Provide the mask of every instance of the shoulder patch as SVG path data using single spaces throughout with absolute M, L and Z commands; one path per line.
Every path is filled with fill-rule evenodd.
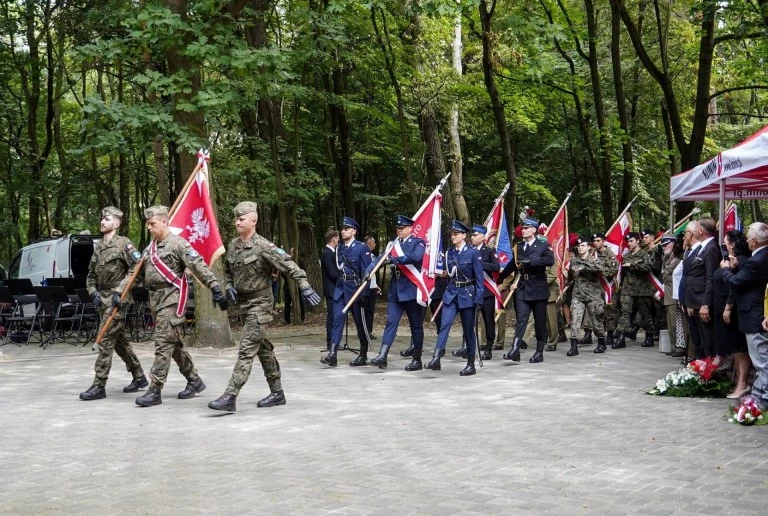
M 136 261 L 138 261 L 141 257 L 141 253 L 137 250 L 134 249 L 131 253 L 132 258 Z
M 271 244 L 272 247 L 274 247 L 275 252 L 280 255 L 284 255 L 287 254 L 285 250 L 279 247 L 274 246 L 274 244 Z
M 187 253 L 189 257 L 195 258 L 200 256 L 198 252 L 193 248 L 191 249 L 189 249 Z
M 126 248 L 129 252 L 130 251 L 135 248 L 134 247 L 132 244 L 133 243 L 128 242 L 126 246 Z
M 269 247 L 275 247 L 275 244 L 271 242 L 269 242 Z

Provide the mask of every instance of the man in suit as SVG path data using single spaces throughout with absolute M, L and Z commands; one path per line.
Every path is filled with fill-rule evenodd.
M 405 371 L 417 371 L 423 368 L 421 360 L 424 335 L 423 326 L 424 310 L 419 302 L 426 303 L 426 298 L 419 300 L 417 284 L 420 278 L 423 258 L 426 251 L 425 240 L 412 235 L 413 219 L 399 214 L 395 220 L 397 235 L 392 251 L 385 260 L 391 265 L 392 273 L 387 298 L 387 319 L 379 354 L 369 364 L 383 369 L 387 367 L 387 355 L 396 336 L 398 327 L 403 313 L 407 315 L 411 331 L 413 349 L 411 353 L 412 359 L 411 363 L 405 367 Z
M 487 227 L 478 224 L 474 224 L 470 240 L 473 247 L 477 250 L 480 255 L 484 278 L 484 282 L 491 282 L 495 285 L 493 274 L 499 271 L 500 267 L 496 253 L 496 249 L 484 243 L 485 237 L 487 233 Z M 492 359 L 492 351 L 496 335 L 495 315 L 496 307 L 496 298 L 494 293 L 490 288 L 485 288 L 483 295 L 483 305 L 481 310 L 483 323 L 485 331 L 486 343 L 482 357 L 483 361 Z
M 323 293 L 326 305 L 326 337 L 327 351 L 330 351 L 331 345 L 331 337 L 333 325 L 333 295 L 339 276 L 339 270 L 335 261 L 335 251 L 339 241 L 339 232 L 334 229 L 329 229 L 325 236 L 326 245 L 323 250 L 321 258 L 321 267 L 323 282 Z
M 509 360 L 520 361 L 520 345 L 523 338 L 530 314 L 533 312 L 536 338 L 536 351 L 530 359 L 531 364 L 543 362 L 543 353 L 547 338 L 546 315 L 547 301 L 549 297 L 546 269 L 555 263 L 554 253 L 547 242 L 543 242 L 536 238 L 538 221 L 530 216 L 525 218 L 521 224 L 522 234 L 522 240 L 516 245 L 515 260 L 504 269 L 498 280 L 501 284 L 513 271 L 521 275 L 515 294 L 516 324 L 514 340 L 511 349 L 503 358 Z
M 754 223 L 748 228 L 747 239 L 752 256 L 746 260 L 738 272 L 732 271 L 737 262 L 733 256 L 728 260 L 724 260 L 719 264 L 724 270 L 724 280 L 730 284 L 735 293 L 736 304 L 739 314 L 739 330 L 746 334 L 749 354 L 757 373 L 752 388 L 752 395 L 761 400 L 764 405 L 768 403 L 768 331 L 764 314 L 765 295 L 768 282 L 768 225 L 761 223 Z
M 692 221 L 687 224 L 683 237 L 684 253 L 682 276 L 678 291 L 679 301 L 685 316 L 687 332 L 686 338 L 688 341 L 686 348 L 686 356 L 683 360 L 687 362 L 688 358 L 694 356 L 700 345 L 699 335 L 695 319 L 692 315 L 689 315 L 685 304 L 686 281 L 687 275 L 694 258 L 696 257 L 700 244 L 696 237 L 697 221 Z
M 363 284 L 365 272 L 371 262 L 371 253 L 366 245 L 354 237 L 362 229 L 354 219 L 344 216 L 341 226 L 341 242 L 336 249 L 335 262 L 339 271 L 339 275 L 333 295 L 333 307 L 334 319 L 331 340 L 331 347 L 328 355 L 322 358 L 321 362 L 334 368 L 337 364 L 337 353 L 344 331 L 345 323 L 348 314 L 343 312 L 344 307 L 352 298 L 359 287 Z M 360 345 L 359 355 L 348 365 L 355 367 L 367 365 L 367 353 L 370 343 L 364 314 L 369 294 L 367 285 L 349 309 L 354 319 Z
M 717 232 L 715 221 L 709 217 L 703 217 L 697 221 L 694 237 L 700 242 L 695 254 L 691 259 L 685 277 L 685 304 L 689 316 L 693 318 L 699 337 L 699 345 L 696 350 L 697 358 L 709 357 L 714 356 L 714 322 L 711 317 L 710 307 L 713 301 L 712 278 L 721 260 L 722 255 L 715 236 Z

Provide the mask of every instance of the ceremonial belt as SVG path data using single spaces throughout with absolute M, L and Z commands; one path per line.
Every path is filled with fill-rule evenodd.
M 180 290 L 180 296 L 176 312 L 176 317 L 181 317 L 185 314 L 188 295 L 188 285 L 184 274 L 180 277 L 163 262 L 159 257 L 156 250 L 157 246 L 156 240 L 150 245 L 149 254 L 150 261 L 161 276 L 172 286 Z M 153 288 L 148 289 L 152 291 Z
M 108 290 L 116 288 L 120 285 L 120 282 L 116 282 L 118 283 L 98 284 L 97 289 L 100 290 Z
M 260 290 L 249 292 L 244 292 L 238 291 L 238 299 L 242 301 L 249 301 L 256 298 L 266 296 L 272 293 L 271 287 L 267 287 Z
M 523 274 L 521 275 L 522 279 L 528 280 L 531 279 L 542 278 L 546 279 L 546 273 L 532 273 L 530 274 Z
M 356 274 L 347 274 L 341 273 L 341 275 L 344 281 L 349 281 L 356 280 L 360 277 Z
M 453 281 L 453 284 L 457 286 L 458 287 L 464 287 L 469 286 L 474 284 L 474 282 L 472 281 Z

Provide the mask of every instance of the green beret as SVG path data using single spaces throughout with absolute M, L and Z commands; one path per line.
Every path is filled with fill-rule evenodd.
M 257 212 L 257 203 L 250 201 L 240 202 L 234 209 L 233 212 L 236 217 L 239 217 L 252 212 Z
M 102 209 L 101 213 L 101 217 L 104 218 L 110 216 L 116 218 L 123 219 L 123 212 L 117 208 L 113 206 L 109 206 Z
M 145 219 L 149 219 L 155 216 L 169 216 L 169 209 L 165 206 L 160 205 L 156 205 L 145 209 L 144 212 Z

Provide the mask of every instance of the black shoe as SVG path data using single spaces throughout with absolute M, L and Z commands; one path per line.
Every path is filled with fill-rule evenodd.
M 178 393 L 178 399 L 189 399 L 194 397 L 196 393 L 202 392 L 206 387 L 202 380 L 198 375 L 189 380 L 184 390 Z
M 566 336 L 564 331 L 562 329 L 559 333 L 558 338 L 558 343 L 563 343 L 568 342 L 568 338 Z
M 80 394 L 79 396 L 80 400 L 89 401 L 107 398 L 104 387 L 96 384 L 94 384 L 88 389 Z
M 487 342 L 485 346 L 481 357 L 483 361 L 484 360 L 492 360 L 492 358 L 493 342 Z
M 148 407 L 162 404 L 161 394 L 160 390 L 154 388 L 150 388 L 145 394 L 137 398 L 135 402 L 138 406 Z
M 646 333 L 645 338 L 642 344 L 641 343 L 641 347 L 652 347 L 654 346 L 653 333 L 650 332 Z
M 131 383 L 123 388 L 123 393 L 131 393 L 138 392 L 138 390 L 148 387 L 149 383 L 143 374 L 139 379 L 134 378 Z
M 522 347 L 523 341 L 520 339 L 514 339 L 512 347 L 509 352 L 503 355 L 503 359 L 518 362 L 520 362 L 520 348 Z
M 621 349 L 626 348 L 626 343 L 624 335 L 622 334 L 611 346 L 612 349 Z
M 581 341 L 577 339 L 572 338 L 571 341 L 571 346 L 569 350 L 568 350 L 566 354 L 568 357 L 579 355 L 578 346 Z M 591 342 L 591 337 L 590 340 Z
M 419 352 L 418 356 L 413 356 L 411 363 L 406 366 L 405 367 L 405 371 L 416 371 L 421 370 L 423 369 L 423 365 L 421 361 L 421 356 Z
M 536 351 L 529 360 L 530 363 L 540 363 L 544 361 L 543 351 L 546 343 L 544 342 L 537 342 Z
M 445 348 L 444 348 L 440 350 L 440 358 L 444 357 L 446 353 L 446 352 Z
M 382 344 L 378 355 L 369 361 L 369 365 L 376 366 L 382 369 L 387 369 L 387 356 L 391 346 L 389 345 Z
M 366 356 L 361 353 L 351 362 L 350 361 L 349 366 L 353 367 L 366 366 L 367 364 L 367 356 Z
M 400 356 L 405 357 L 413 356 L 414 351 L 415 349 L 412 343 L 411 341 L 411 343 L 407 349 L 400 352 Z
M 557 349 L 557 344 L 549 344 L 545 347 L 545 351 L 551 352 L 552 351 L 556 351 Z
M 521 340 L 520 347 L 520 349 L 528 349 L 528 347 L 527 343 L 523 340 Z
M 603 353 L 605 352 L 607 348 L 606 343 L 606 339 L 604 338 L 598 338 L 598 344 L 596 348 L 595 348 L 593 352 L 596 353 Z
M 631 340 L 635 341 L 637 338 L 637 332 L 639 331 L 640 327 L 640 326 L 635 323 L 631 326 L 630 331 L 624 334 L 625 338 L 629 338 Z
M 211 401 L 207 404 L 210 409 L 223 411 L 234 412 L 236 411 L 236 395 L 226 392 L 217 399 L 218 400 Z
M 286 400 L 283 389 L 279 391 L 272 392 L 267 396 L 258 402 L 257 403 L 257 407 L 261 408 L 277 406 L 284 405 L 286 404 Z
M 474 364 L 474 356 L 470 361 L 468 358 L 468 362 L 464 369 L 460 372 L 460 376 L 469 376 L 474 375 L 476 374 L 476 370 Z
M 440 360 L 441 354 L 438 350 L 435 350 L 433 357 L 424 368 L 428 369 L 437 371 L 441 370 L 441 364 Z
M 462 347 L 457 350 L 455 350 L 451 352 L 452 356 L 457 357 L 466 358 L 467 356 L 467 349 L 463 344 Z
M 679 358 L 683 357 L 687 354 L 686 353 L 684 350 L 679 350 L 671 352 L 670 356 L 672 357 Z
M 326 364 L 332 367 L 336 367 L 337 365 L 337 356 L 335 352 L 331 351 L 325 357 L 321 358 L 321 363 Z
M 592 331 L 590 330 L 585 330 L 585 336 L 581 339 L 578 340 L 578 345 L 589 345 L 593 344 L 592 335 Z

